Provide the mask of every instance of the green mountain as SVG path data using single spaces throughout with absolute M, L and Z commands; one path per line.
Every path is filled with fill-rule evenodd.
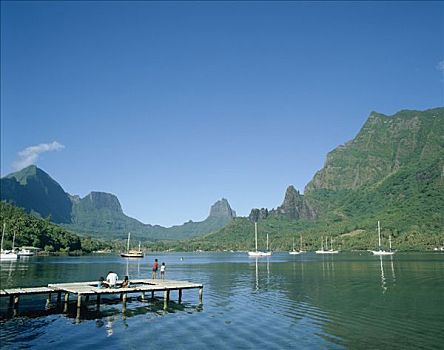
M 179 237 L 182 239 L 189 238 L 206 234 L 217 231 L 224 227 L 236 217 L 236 213 L 231 208 L 228 202 L 224 197 L 211 206 L 209 216 L 204 220 L 200 222 L 196 222 L 190 221 L 182 225 L 165 228 L 164 235 L 163 235 L 165 239 L 171 239 Z
M 442 226 L 440 211 L 444 202 L 443 197 L 444 137 L 444 107 L 422 111 L 402 111 L 390 117 L 373 112 L 355 139 L 329 153 L 324 168 L 317 172 L 305 189 L 306 202 L 317 212 L 318 216 L 340 221 L 355 217 L 383 217 L 388 219 L 387 224 L 398 227 L 403 231 L 411 231 L 413 226 L 424 225 L 424 230 L 428 229 L 434 231 Z
M 169 227 L 165 227 L 157 225 L 144 224 L 133 218 L 126 216 L 123 212 L 118 198 L 112 194 L 100 192 L 92 192 L 84 198 L 76 196 L 70 196 L 73 203 L 72 210 L 72 222 L 65 226 L 70 229 L 97 237 L 120 238 L 125 238 L 128 232 L 131 232 L 133 238 L 137 240 L 171 240 L 184 239 L 213 232 L 218 230 L 227 224 L 236 215 L 229 205 L 228 201 L 224 199 L 218 201 L 211 207 L 209 216 L 204 220 L 200 222 L 196 222 L 190 221 L 181 225 Z
M 89 236 L 110 239 L 125 239 L 129 231 L 134 239 L 145 241 L 154 240 L 172 240 L 183 239 L 209 233 L 220 229 L 235 217 L 235 213 L 230 207 L 226 199 L 219 200 L 211 207 L 210 214 L 204 221 L 198 222 L 190 221 L 184 224 L 167 228 L 162 226 L 145 224 L 124 214 L 118 199 L 114 194 L 99 192 L 92 192 L 83 198 L 66 193 L 61 186 L 44 171 L 33 165 L 0 179 L 1 190 L 0 194 L 1 200 L 8 202 L 18 207 L 24 208 L 27 212 L 39 217 L 47 218 L 53 222 L 61 225 L 67 229 Z
M 401 249 L 430 249 L 444 243 L 444 134 L 444 107 L 422 111 L 405 110 L 390 116 L 372 112 L 363 127 L 354 139 L 328 153 L 324 166 L 307 185 L 303 196 L 291 185 L 287 190 L 282 205 L 275 209 L 252 209 L 248 220 L 242 219 L 235 220 L 214 235 L 209 235 L 203 240 L 194 240 L 192 246 L 201 249 L 218 247 L 228 249 L 249 249 L 253 248 L 252 221 L 258 221 L 262 232 L 270 235 L 273 249 L 290 250 L 293 237 L 303 235 L 308 248 L 318 248 L 322 236 L 332 236 L 341 248 L 369 249 L 377 245 L 376 224 L 379 219 L 383 226 L 383 238 L 387 241 L 389 233 L 394 239 L 394 245 Z
M 58 224 L 71 222 L 71 216 L 72 204 L 68 194 L 64 191 L 62 187 L 45 172 L 33 165 L 32 165 L 20 171 L 9 175 L 0 180 L 1 195 L 1 199 L 23 208 L 27 211 L 41 217 L 45 218 L 49 217 L 51 221 Z

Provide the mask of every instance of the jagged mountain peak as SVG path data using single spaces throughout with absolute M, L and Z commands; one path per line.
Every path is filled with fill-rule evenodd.
M 231 208 L 227 199 L 223 198 L 216 202 L 211 206 L 210 211 L 209 218 L 227 218 L 231 219 L 235 217 L 236 217 L 236 215 L 235 211 Z

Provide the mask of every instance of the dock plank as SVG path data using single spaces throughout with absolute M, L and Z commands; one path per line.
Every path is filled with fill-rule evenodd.
M 126 288 L 97 288 L 98 281 L 75 282 L 67 283 L 60 283 L 50 284 L 46 287 L 13 288 L 0 290 L 0 296 L 13 295 L 38 294 L 58 292 L 72 293 L 78 295 L 111 294 L 125 293 L 148 292 L 199 288 L 203 288 L 202 284 L 186 281 L 166 280 L 154 279 L 135 279 L 130 281 L 130 286 Z M 122 281 L 118 281 L 120 284 Z
M 26 288 L 17 288 L 5 289 L 4 291 L 6 295 L 17 295 L 30 294 L 34 294 L 51 293 L 55 291 L 54 289 L 47 287 L 30 287 Z M 3 294 L 2 294 L 0 295 L 5 295 Z

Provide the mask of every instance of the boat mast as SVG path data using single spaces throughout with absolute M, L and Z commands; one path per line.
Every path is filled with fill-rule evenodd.
M 391 235 L 389 235 L 389 244 L 390 252 L 392 250 L 391 237 Z
M 257 238 L 257 222 L 255 222 L 255 247 L 256 253 L 258 249 Z
M 323 251 L 324 250 L 323 245 L 323 236 L 321 236 L 321 250 Z
M 267 242 L 266 248 L 268 252 L 269 249 L 269 237 L 267 232 L 267 241 L 266 244 Z
M 3 251 L 3 245 L 5 230 L 5 225 L 6 225 L 4 222 L 3 227 L 3 228 L 1 240 L 1 245 L 0 247 L 2 253 Z
M 127 248 L 127 252 L 129 252 L 130 237 L 130 231 L 128 234 Z
M 2 253 L 3 251 L 3 245 L 4 239 L 5 229 L 6 223 L 4 223 L 3 226 L 3 228 L 1 240 L 1 245 L 0 247 Z
M 302 251 L 302 234 L 300 237 L 300 251 Z
M 14 253 L 15 247 L 15 230 L 13 236 L 12 248 L 12 252 Z
M 378 219 L 378 236 L 379 250 L 381 250 L 381 241 L 380 226 L 380 222 Z
M 293 251 L 295 251 L 295 241 L 293 236 Z

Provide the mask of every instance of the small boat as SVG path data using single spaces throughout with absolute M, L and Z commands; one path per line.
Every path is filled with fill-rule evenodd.
M 34 251 L 31 250 L 27 248 L 21 248 L 17 253 L 18 256 L 33 256 L 35 255 Z
M 130 231 L 128 234 L 127 246 L 127 250 L 128 251 L 120 253 L 121 257 L 134 258 L 143 258 L 144 256 L 144 254 L 140 246 L 140 241 L 138 250 L 133 250 L 135 249 L 130 250 Z
M 391 242 L 391 237 L 389 234 L 389 244 L 390 250 L 388 251 L 383 250 L 381 244 L 381 238 L 380 225 L 380 221 L 378 221 L 378 240 L 379 250 L 371 250 L 371 251 L 373 254 L 374 255 L 380 256 L 385 255 L 394 255 L 396 251 L 392 251 Z
M 247 254 L 251 257 L 256 257 L 271 256 L 272 254 L 272 253 L 268 248 L 268 233 L 267 236 L 267 250 L 265 251 L 260 251 L 258 250 L 257 231 L 257 222 L 255 222 L 255 251 L 251 251 Z
M 5 228 L 6 224 L 4 222 L 3 228 L 1 241 L 0 246 L 0 261 L 7 260 L 16 260 L 20 257 L 14 252 L 15 250 L 15 246 L 14 248 L 15 240 L 15 231 L 13 237 L 12 250 L 3 250 L 3 244 L 5 232 Z
M 294 237 L 293 240 L 293 247 L 292 251 L 289 252 L 290 255 L 296 255 L 301 254 L 306 252 L 302 250 L 302 236 L 300 236 L 300 247 L 299 251 L 297 250 L 295 250 L 294 241 Z

